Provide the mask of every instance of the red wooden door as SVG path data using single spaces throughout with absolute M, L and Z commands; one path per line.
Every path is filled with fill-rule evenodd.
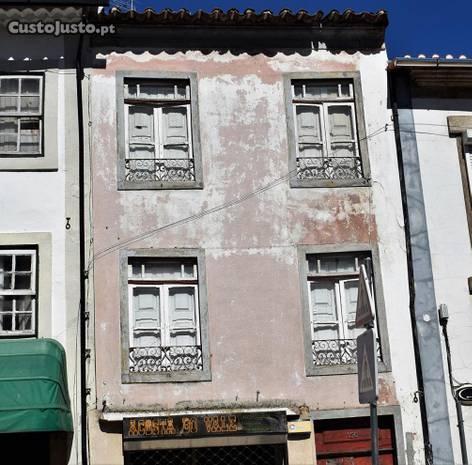
M 337 420 L 315 421 L 315 440 L 318 465 L 371 465 L 371 432 L 369 424 L 369 418 L 352 418 Z M 393 419 L 390 417 L 379 417 L 379 461 L 380 465 L 396 465 L 396 458 L 394 442 L 394 436 Z

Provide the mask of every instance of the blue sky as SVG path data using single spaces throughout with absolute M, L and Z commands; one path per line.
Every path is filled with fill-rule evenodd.
M 415 56 L 421 53 L 428 55 L 435 53 L 442 55 L 449 54 L 456 56 L 463 54 L 472 59 L 472 0 L 450 0 L 446 1 L 434 0 L 316 0 L 309 1 L 305 0 L 254 0 L 242 2 L 238 0 L 134 0 L 138 10 L 150 6 L 158 10 L 168 7 L 172 9 L 186 8 L 190 10 L 202 9 L 209 10 L 218 7 L 223 9 L 236 8 L 240 10 L 251 8 L 258 10 L 269 9 L 276 13 L 283 8 L 289 8 L 293 10 L 304 9 L 311 13 L 320 10 L 328 12 L 332 9 L 344 10 L 350 8 L 356 11 L 376 11 L 380 9 L 388 10 L 390 23 L 387 34 L 387 49 L 390 57 L 401 56 L 408 54 Z

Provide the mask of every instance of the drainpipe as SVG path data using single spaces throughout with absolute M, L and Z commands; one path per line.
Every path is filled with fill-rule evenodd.
M 454 384 L 452 372 L 452 368 L 451 353 L 447 329 L 448 319 L 449 319 L 447 307 L 445 304 L 441 304 L 439 308 L 439 319 L 442 330 L 445 343 L 446 352 L 448 368 L 449 381 L 452 395 L 455 403 L 458 423 L 459 435 L 461 451 L 462 463 L 464 465 L 469 465 L 464 427 L 464 422 L 461 403 L 457 395 Z
M 432 464 L 432 446 L 430 442 L 426 407 L 424 395 L 424 386 L 419 346 L 415 313 L 415 289 L 411 247 L 409 218 L 407 213 L 408 208 L 403 165 L 403 157 L 400 136 L 396 90 L 391 73 L 388 73 L 388 84 L 393 118 L 394 130 L 397 152 L 397 157 L 399 173 L 404 224 L 407 258 L 407 266 L 409 289 L 410 317 L 412 328 L 413 342 L 418 392 L 419 396 L 415 397 L 419 401 L 425 456 L 426 464 Z
M 88 356 L 86 345 L 86 322 L 88 318 L 86 307 L 86 282 L 88 278 L 88 273 L 86 269 L 85 244 L 85 199 L 84 194 L 85 190 L 84 185 L 85 180 L 84 171 L 84 134 L 83 111 L 82 83 L 83 75 L 82 52 L 84 35 L 80 33 L 76 59 L 76 81 L 78 136 L 79 190 L 79 228 L 80 242 L 79 246 L 80 260 L 80 372 L 81 412 L 80 416 L 81 420 L 81 449 L 82 465 L 88 465 L 87 422 L 87 398 L 88 392 L 86 382 L 86 360 Z M 85 15 L 83 15 L 82 21 L 85 22 Z

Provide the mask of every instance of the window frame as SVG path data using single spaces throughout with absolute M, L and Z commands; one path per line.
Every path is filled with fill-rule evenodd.
M 0 118 L 16 118 L 19 127 L 21 119 L 37 119 L 39 123 L 39 150 L 36 152 L 23 152 L 19 151 L 13 152 L 2 151 L 0 147 L 0 159 L 9 160 L 24 159 L 28 160 L 34 158 L 44 157 L 44 134 L 45 90 L 45 76 L 41 73 L 0 73 L 0 79 L 16 79 L 25 80 L 32 79 L 39 80 L 39 111 L 36 113 L 22 113 L 17 111 L 11 112 L 0 113 Z M 18 133 L 18 139 L 17 143 L 19 146 L 20 133 Z M 18 96 L 22 95 L 18 91 Z
M 121 343 L 121 374 L 122 383 L 186 382 L 201 381 L 211 381 L 210 360 L 208 328 L 208 309 L 205 264 L 205 255 L 202 249 L 190 249 L 129 249 L 120 251 L 120 273 Z M 128 264 L 130 258 L 149 258 L 177 260 L 187 258 L 195 259 L 197 266 L 197 284 L 188 284 L 184 281 L 180 284 L 162 284 L 162 286 L 175 287 L 180 286 L 184 287 L 195 286 L 197 290 L 195 296 L 197 304 L 196 323 L 200 325 L 199 337 L 202 350 L 202 356 L 203 370 L 184 372 L 180 371 L 155 373 L 134 373 L 129 371 L 129 352 L 131 337 L 131 322 L 134 316 L 130 313 L 132 298 L 130 290 L 131 286 L 142 287 L 148 286 L 149 282 L 144 279 L 142 284 L 137 284 L 135 279 L 130 285 L 128 275 Z M 163 324 L 161 320 L 161 333 Z M 156 286 L 151 284 L 152 288 Z
M 166 190 L 189 189 L 203 189 L 202 163 L 199 124 L 198 101 L 198 90 L 197 73 L 188 72 L 125 71 L 116 71 L 116 90 L 117 138 L 118 160 L 117 168 L 118 182 L 118 190 Z M 186 104 L 190 110 L 187 114 L 189 142 L 189 152 L 194 163 L 195 181 L 144 181 L 140 182 L 127 180 L 126 175 L 125 161 L 128 153 L 128 122 L 127 117 L 130 99 L 125 95 L 124 87 L 126 79 L 163 81 L 170 80 L 187 80 L 190 91 L 190 101 Z M 155 140 L 155 153 L 158 144 Z M 155 111 L 153 111 L 153 119 L 155 119 Z M 154 136 L 157 129 L 154 129 Z
M 308 271 L 307 255 L 316 255 L 349 253 L 353 254 L 370 253 L 372 261 L 372 268 L 374 276 L 374 286 L 376 305 L 376 321 L 380 339 L 380 348 L 382 355 L 382 359 L 379 363 L 379 372 L 391 372 L 391 362 L 385 311 L 385 306 L 380 265 L 378 248 L 368 244 L 341 244 L 337 245 L 298 245 L 299 272 L 300 288 L 302 308 L 304 340 L 305 370 L 306 376 L 340 375 L 357 373 L 357 364 L 352 364 L 325 366 L 315 366 L 313 362 L 312 347 L 312 319 L 309 293 L 308 288 L 308 277 L 314 273 Z M 337 276 L 333 273 L 333 278 Z
M 290 188 L 335 187 L 367 187 L 371 186 L 368 146 L 366 138 L 365 119 L 361 81 L 359 72 L 326 72 L 320 73 L 306 72 L 284 73 L 284 87 L 287 127 L 289 163 L 289 171 L 294 174 L 290 179 Z M 355 140 L 355 146 L 361 160 L 363 173 L 363 177 L 356 179 L 298 179 L 296 175 L 298 154 L 297 125 L 295 114 L 297 105 L 316 105 L 322 108 L 322 118 L 324 122 L 327 112 L 327 107 L 334 104 L 354 106 L 353 117 L 353 128 L 357 136 Z M 301 100 L 297 102 L 292 93 L 292 81 L 304 81 L 333 81 L 349 80 L 354 96 L 345 99 L 341 98 L 335 100 L 327 98 L 323 99 Z M 323 154 L 328 146 L 329 133 L 323 125 Z M 326 105 L 321 104 L 326 101 Z
M 0 256 L 7 255 L 27 255 L 31 256 L 31 289 L 20 289 L 0 290 L 0 296 L 32 296 L 31 326 L 31 330 L 0 330 L 0 339 L 5 338 L 28 337 L 36 336 L 38 328 L 37 322 L 38 302 L 38 268 L 39 258 L 38 249 L 32 246 L 26 246 L 19 245 L 11 247 L 5 246 L 0 247 Z M 12 309 L 12 324 L 14 324 L 14 317 L 16 313 L 16 309 Z

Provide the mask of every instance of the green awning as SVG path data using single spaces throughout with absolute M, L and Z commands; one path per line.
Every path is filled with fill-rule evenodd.
M 73 426 L 67 385 L 66 362 L 64 349 L 57 341 L 50 339 L 9 339 L 0 341 L 0 433 L 23 432 L 41 432 L 60 431 L 73 432 Z

